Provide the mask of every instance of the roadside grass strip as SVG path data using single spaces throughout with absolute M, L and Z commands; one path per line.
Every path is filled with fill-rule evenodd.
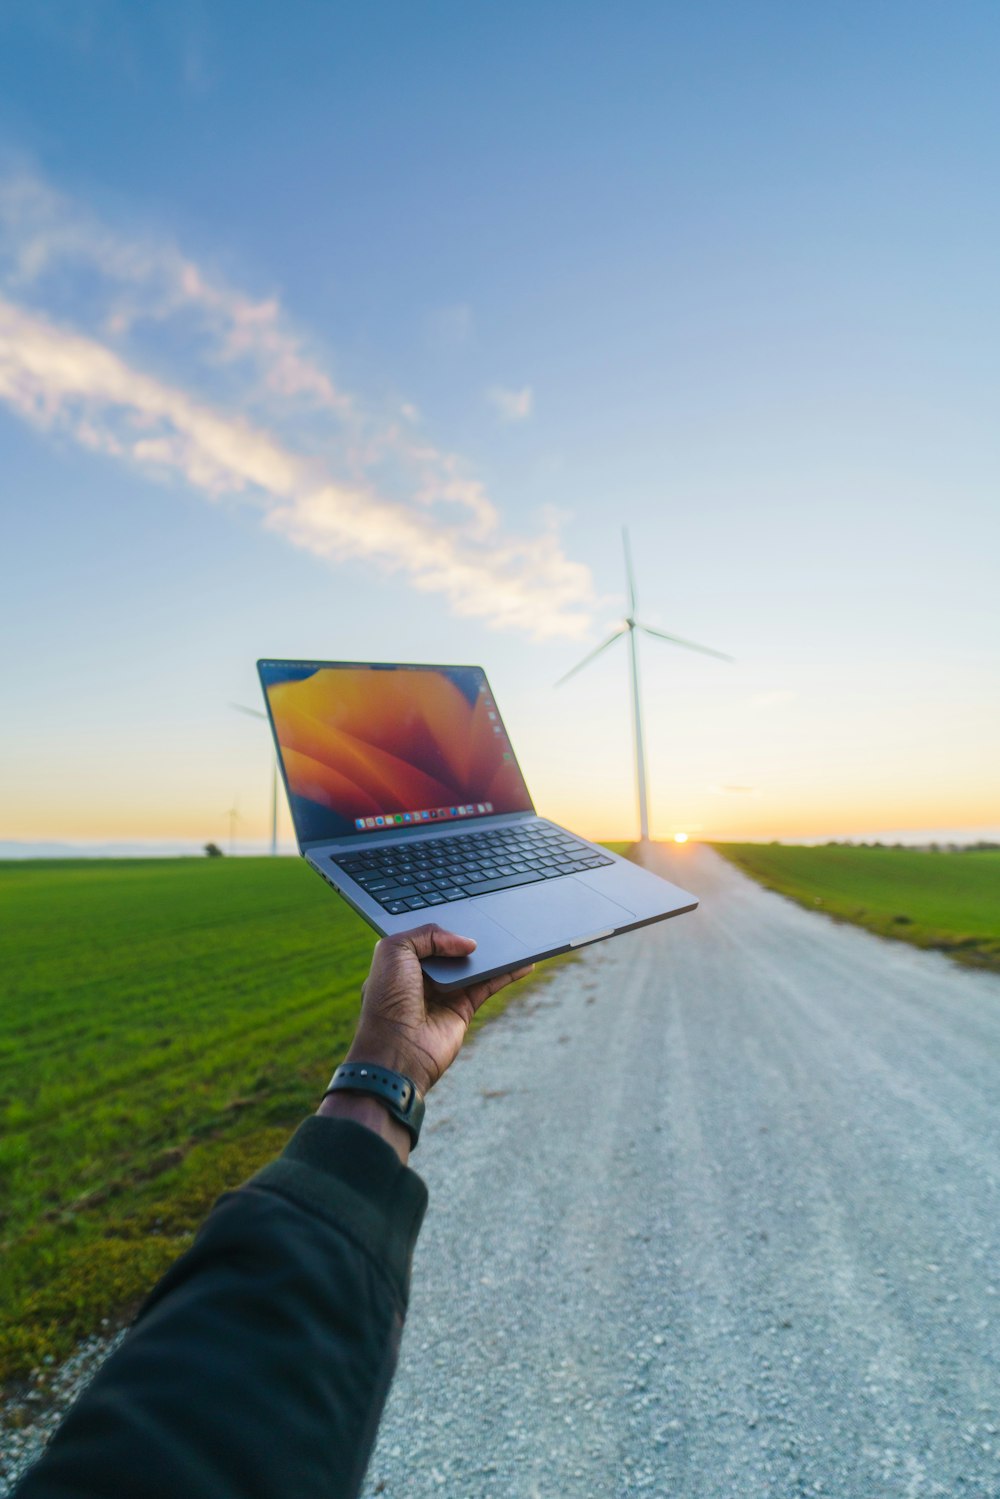
M 760 883 L 810 909 L 861 926 L 881 936 L 944 952 L 964 963 L 1000 972 L 1000 850 L 934 851 L 900 848 L 829 845 L 813 847 L 767 844 L 712 844 L 716 851 Z
M 221 859 L 0 862 L 0 962 L 5 991 L 0 1013 L 0 1383 L 17 1381 L 68 1354 L 79 1339 L 126 1320 L 152 1285 L 186 1246 L 214 1200 L 272 1158 L 311 1111 L 353 1035 L 375 935 L 297 859 Z M 477 1026 L 498 1013 L 519 988 L 502 992 L 476 1015 Z

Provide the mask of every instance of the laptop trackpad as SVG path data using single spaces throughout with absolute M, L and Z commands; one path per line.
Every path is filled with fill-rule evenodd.
M 488 909 L 490 917 L 508 932 L 535 950 L 565 946 L 567 942 L 611 932 L 633 917 L 632 911 L 570 877 L 494 894 L 489 898 Z

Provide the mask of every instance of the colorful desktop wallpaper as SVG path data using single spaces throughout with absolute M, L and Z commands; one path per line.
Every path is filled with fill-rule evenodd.
M 480 668 L 329 666 L 295 662 L 261 662 L 259 667 L 279 743 L 293 817 L 300 842 L 357 833 L 357 820 L 428 813 L 450 820 L 458 807 L 489 807 L 494 814 L 532 809 L 532 804 L 484 674 Z

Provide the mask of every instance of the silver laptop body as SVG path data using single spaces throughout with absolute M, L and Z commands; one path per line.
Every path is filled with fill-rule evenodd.
M 272 660 L 257 665 L 302 856 L 379 935 L 392 935 L 432 921 L 477 942 L 469 958 L 423 960 L 423 969 L 441 990 L 451 990 L 697 908 L 694 895 L 537 815 L 482 667 Z M 381 806 L 392 780 L 415 788 L 404 802 L 449 785 L 451 793 L 434 806 Z M 463 765 L 460 800 L 451 785 L 445 761 Z M 390 679 L 393 672 L 425 675 Z M 452 742 L 467 734 L 469 744 Z

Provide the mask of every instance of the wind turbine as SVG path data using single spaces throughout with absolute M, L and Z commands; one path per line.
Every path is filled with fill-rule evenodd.
M 734 659 L 726 654 L 642 624 L 636 618 L 637 601 L 627 528 L 623 527 L 622 533 L 629 606 L 629 614 L 619 627 L 599 646 L 556 682 L 557 687 L 580 671 L 623 635 L 628 635 L 632 697 L 632 712 L 636 765 L 636 777 L 641 841 L 645 844 L 649 840 L 647 791 L 643 727 L 639 685 L 636 634 L 637 630 L 682 647 L 729 661 Z
M 236 826 L 240 818 L 238 807 L 238 798 L 234 798 L 233 806 L 229 809 L 228 814 L 230 829 L 230 856 L 234 856 L 235 852 L 235 836 Z
M 277 853 L 278 788 L 278 765 L 276 760 L 273 768 L 272 789 L 271 844 L 271 856 L 275 857 Z M 267 722 L 267 715 L 261 711 L 238 704 L 229 704 L 235 710 L 253 718 Z

